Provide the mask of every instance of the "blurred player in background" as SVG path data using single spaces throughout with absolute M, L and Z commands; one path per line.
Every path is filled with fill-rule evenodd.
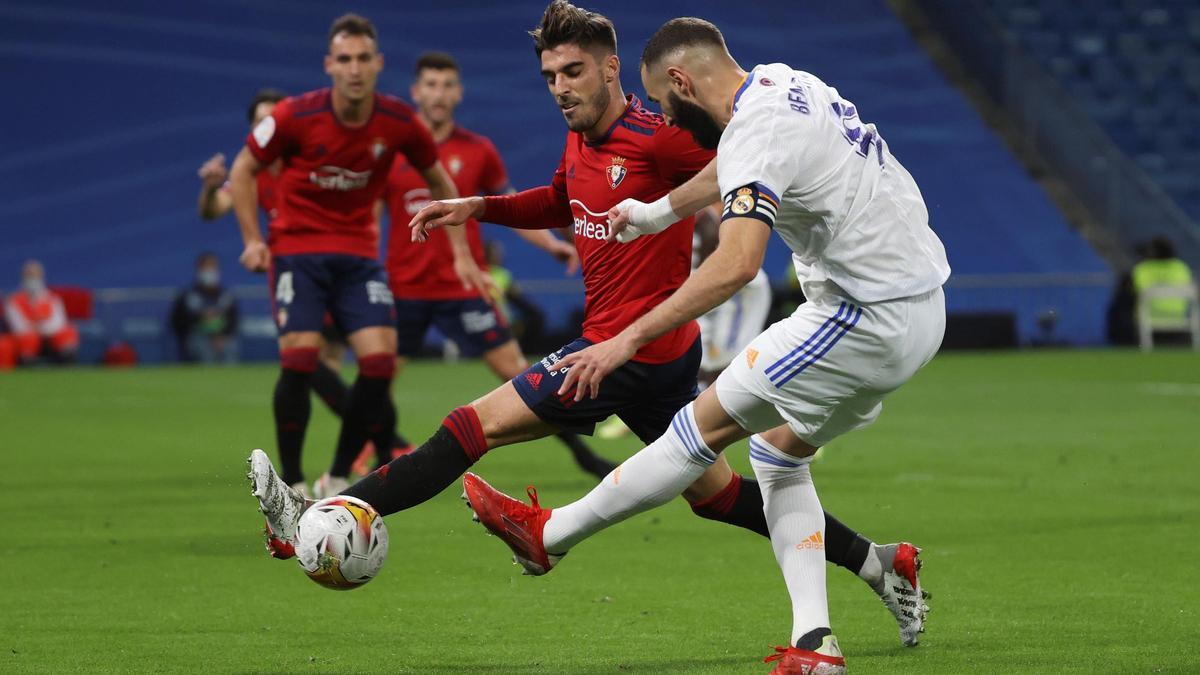
M 433 325 L 467 357 L 480 357 L 503 382 L 521 374 L 529 366 L 493 298 L 482 298 L 478 289 L 465 286 L 446 262 L 452 259 L 451 244 L 445 232 L 433 231 L 425 242 L 414 242 L 407 224 L 418 211 L 430 202 L 430 192 L 419 172 L 406 161 L 395 162 L 384 195 L 391 223 L 386 260 L 389 281 L 396 301 L 399 367 L 420 351 L 429 328 Z M 419 118 L 426 124 L 438 146 L 439 156 L 462 195 L 493 195 L 513 193 L 505 167 L 492 141 L 457 124 L 453 115 L 463 96 L 460 68 L 455 59 L 446 53 L 430 52 L 417 58 L 411 93 Z M 517 230 L 523 238 L 566 264 L 568 274 L 575 272 L 579 262 L 575 248 L 544 230 Z M 569 448 L 580 467 L 600 478 L 616 465 L 596 456 L 575 433 L 562 433 L 557 436 Z M 472 257 L 478 266 L 488 267 L 478 220 L 470 219 L 464 225 Z
M 322 326 L 322 340 L 319 350 L 320 359 L 310 378 L 312 389 L 334 415 L 340 418 L 347 403 L 349 389 L 340 376 L 340 371 L 347 348 L 344 337 L 327 315 Z M 198 173 L 201 183 L 197 206 L 198 215 L 205 220 L 214 220 L 225 216 L 233 210 L 233 200 L 223 153 L 216 153 L 200 167 Z M 258 206 L 268 219 L 268 232 L 272 232 L 278 215 L 278 182 L 283 162 L 278 159 L 255 176 Z M 251 130 L 272 113 L 277 103 L 287 97 L 283 90 L 264 88 L 255 93 L 246 112 Z M 276 429 L 289 427 L 288 442 L 279 446 L 280 457 L 289 456 L 283 463 L 299 467 L 301 447 L 291 442 L 296 422 L 289 413 L 275 405 Z M 407 445 L 407 441 L 399 436 L 392 437 L 392 427 L 381 426 L 379 432 L 373 434 L 368 449 L 393 446 L 402 447 Z M 301 475 L 295 477 L 294 487 L 308 495 L 309 491 Z M 305 429 L 299 429 L 302 438 L 308 422 L 304 419 Z
M 560 389 L 561 376 L 553 366 L 568 355 L 615 335 L 664 300 L 688 278 L 691 264 L 692 217 L 685 218 L 662 234 L 622 246 L 610 240 L 607 211 L 626 199 L 657 199 L 702 170 L 712 176 L 714 152 L 700 147 L 687 132 L 666 124 L 662 116 L 645 111 L 636 97 L 625 95 L 620 84 L 615 29 L 608 18 L 557 0 L 549 5 L 533 35 L 545 81 L 569 128 L 563 157 L 550 185 L 503 196 L 477 197 L 430 203 L 415 216 L 413 237 L 424 237 L 428 227 L 458 225 L 474 218 L 514 227 L 550 230 L 572 220 L 587 292 L 584 335 L 483 397 L 448 414 L 438 431 L 415 451 L 391 462 L 342 493 L 370 503 L 382 516 L 410 508 L 440 493 L 489 450 L 569 430 L 585 434 L 610 415 L 619 415 L 647 444 L 668 430 L 676 413 L 695 398 L 701 347 L 696 323 L 688 321 L 642 346 L 632 360 L 606 381 L 598 399 L 581 399 Z M 684 492 L 696 515 L 749 529 L 769 537 L 759 485 L 734 473 L 722 457 Z M 251 457 L 253 488 L 276 536 L 291 542 L 305 501 L 277 478 L 265 454 L 256 450 Z M 828 514 L 828 535 L 821 547 L 827 558 L 871 582 L 881 575 L 879 548 Z M 546 572 L 552 564 L 545 552 L 524 554 L 530 573 Z M 889 589 L 876 588 L 887 604 Z M 693 211 L 714 200 L 706 198 L 693 206 Z M 898 622 L 915 622 L 896 613 Z
M 230 179 L 234 203 L 245 245 L 240 261 L 249 271 L 271 271 L 276 322 L 280 331 L 281 376 L 274 399 L 282 414 L 278 430 L 282 460 L 297 459 L 310 410 L 309 393 L 311 375 L 317 369 L 320 333 L 326 311 L 346 334 L 360 370 L 348 396 L 332 468 L 313 486 L 316 496 L 336 494 L 346 485 L 351 466 L 371 431 L 385 418 L 396 353 L 395 309 L 383 266 L 378 262 L 379 232 L 374 213 L 397 153 L 418 169 L 434 197 L 457 197 L 453 181 L 438 160 L 436 144 L 407 103 L 375 92 L 377 77 L 384 64 L 373 24 L 356 14 L 337 18 L 330 29 L 325 67 L 333 86 L 284 100 L 253 129 L 232 167 Z M 259 227 L 254 177 L 280 158 L 278 215 L 269 242 L 264 242 Z M 471 257 L 462 227 L 447 231 L 454 250 L 454 268 L 463 283 L 488 293 L 487 279 Z M 283 468 L 288 483 L 304 480 L 298 461 Z M 269 548 L 281 542 L 268 536 Z M 289 543 L 279 554 L 291 555 Z
M 468 474 L 465 487 L 482 522 L 520 556 L 561 554 L 606 527 L 669 501 L 710 469 L 728 445 L 749 436 L 751 464 L 762 488 L 772 545 L 791 599 L 793 619 L 790 642 L 766 660 L 778 662 L 773 674 L 844 674 L 845 661 L 830 628 L 823 547 L 828 526 L 808 467 L 814 452 L 833 439 L 876 421 L 886 396 L 905 383 L 938 352 L 945 326 L 943 284 L 951 273 L 942 243 L 928 225 L 928 212 L 914 179 L 892 155 L 874 125 L 862 122 L 855 106 L 815 76 L 776 62 L 744 72 L 728 51 L 720 31 L 706 20 L 686 18 L 668 21 L 649 40 L 642 55 L 642 77 L 648 96 L 661 102 L 664 113 L 706 147 L 718 149 L 716 180 L 708 173 L 652 205 L 627 202 L 608 214 L 629 245 L 670 233 L 644 216 L 661 209 L 675 214 L 695 211 L 679 193 L 694 187 L 707 198 L 724 195 L 720 242 L 715 252 L 673 295 L 614 337 L 565 358 L 556 368 L 567 371 L 562 386 L 596 398 L 605 383 L 639 348 L 729 299 L 759 273 L 771 232 L 777 232 L 804 268 L 805 305 L 755 338 L 710 387 L 676 416 L 670 431 L 631 458 L 583 499 L 553 511 L 519 503 Z M 925 611 L 915 568 L 915 548 L 902 544 L 882 584 L 898 587 L 900 608 L 913 617 Z M 905 644 L 916 644 L 918 622 L 901 629 Z

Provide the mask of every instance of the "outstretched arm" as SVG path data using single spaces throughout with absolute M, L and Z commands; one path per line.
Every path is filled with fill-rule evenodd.
M 655 234 L 664 230 L 672 224 L 695 213 L 707 205 L 721 200 L 717 179 L 717 160 L 713 159 L 701 171 L 660 199 L 648 204 L 628 198 L 609 211 L 610 230 L 607 240 L 626 243 L 646 234 Z

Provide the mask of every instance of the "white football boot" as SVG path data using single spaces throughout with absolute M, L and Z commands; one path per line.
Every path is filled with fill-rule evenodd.
M 870 554 L 876 556 L 882 568 L 882 574 L 879 580 L 871 585 L 897 621 L 901 642 L 906 646 L 916 646 L 924 629 L 926 616 L 930 609 L 925 600 L 931 596 L 921 588 L 919 573 L 921 568 L 920 549 L 909 543 L 904 542 L 896 544 L 873 545 Z
M 266 516 L 266 546 L 269 554 L 276 558 L 285 559 L 293 557 L 295 553 L 294 547 L 297 524 L 302 513 L 310 504 L 303 494 L 285 484 L 275 471 L 267 454 L 262 449 L 254 449 L 248 459 L 249 469 L 248 477 L 251 483 L 252 495 L 257 498 L 260 504 L 260 511 Z

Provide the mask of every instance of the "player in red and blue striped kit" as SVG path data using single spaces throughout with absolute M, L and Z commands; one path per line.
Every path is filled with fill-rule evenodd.
M 374 213 L 396 155 L 402 155 L 420 171 L 436 197 L 457 197 L 457 190 L 440 162 L 431 136 L 406 103 L 374 91 L 383 62 L 371 22 L 349 14 L 333 22 L 324 67 L 334 86 L 282 100 L 251 132 L 231 171 L 230 186 L 245 246 L 240 262 L 250 271 L 270 271 L 282 369 L 275 395 L 276 410 L 288 411 L 278 422 L 280 441 L 301 445 L 310 410 L 309 392 L 313 373 L 317 368 L 320 333 L 326 313 L 330 314 L 358 358 L 359 374 L 348 396 L 333 466 L 313 490 L 318 494 L 335 494 L 346 485 L 351 464 L 375 426 L 382 425 L 388 405 L 388 391 L 395 369 L 396 338 L 393 300 L 382 265 L 378 262 L 379 232 Z M 277 161 L 282 162 L 277 181 L 277 210 L 266 243 L 262 239 L 256 200 L 256 175 Z M 486 279 L 470 256 L 462 227 L 447 231 L 455 248 L 454 269 L 465 282 L 487 291 Z M 299 467 L 284 467 L 292 481 Z

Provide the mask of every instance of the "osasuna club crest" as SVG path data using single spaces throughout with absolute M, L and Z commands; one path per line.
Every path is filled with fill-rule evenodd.
M 383 138 L 376 138 L 373 142 L 370 148 L 370 152 L 375 160 L 378 160 L 387 149 L 387 145 Z
M 627 168 L 624 166 L 626 159 L 619 156 L 613 156 L 611 165 L 607 169 L 607 174 L 610 184 L 610 188 L 614 189 L 617 188 L 627 174 Z

